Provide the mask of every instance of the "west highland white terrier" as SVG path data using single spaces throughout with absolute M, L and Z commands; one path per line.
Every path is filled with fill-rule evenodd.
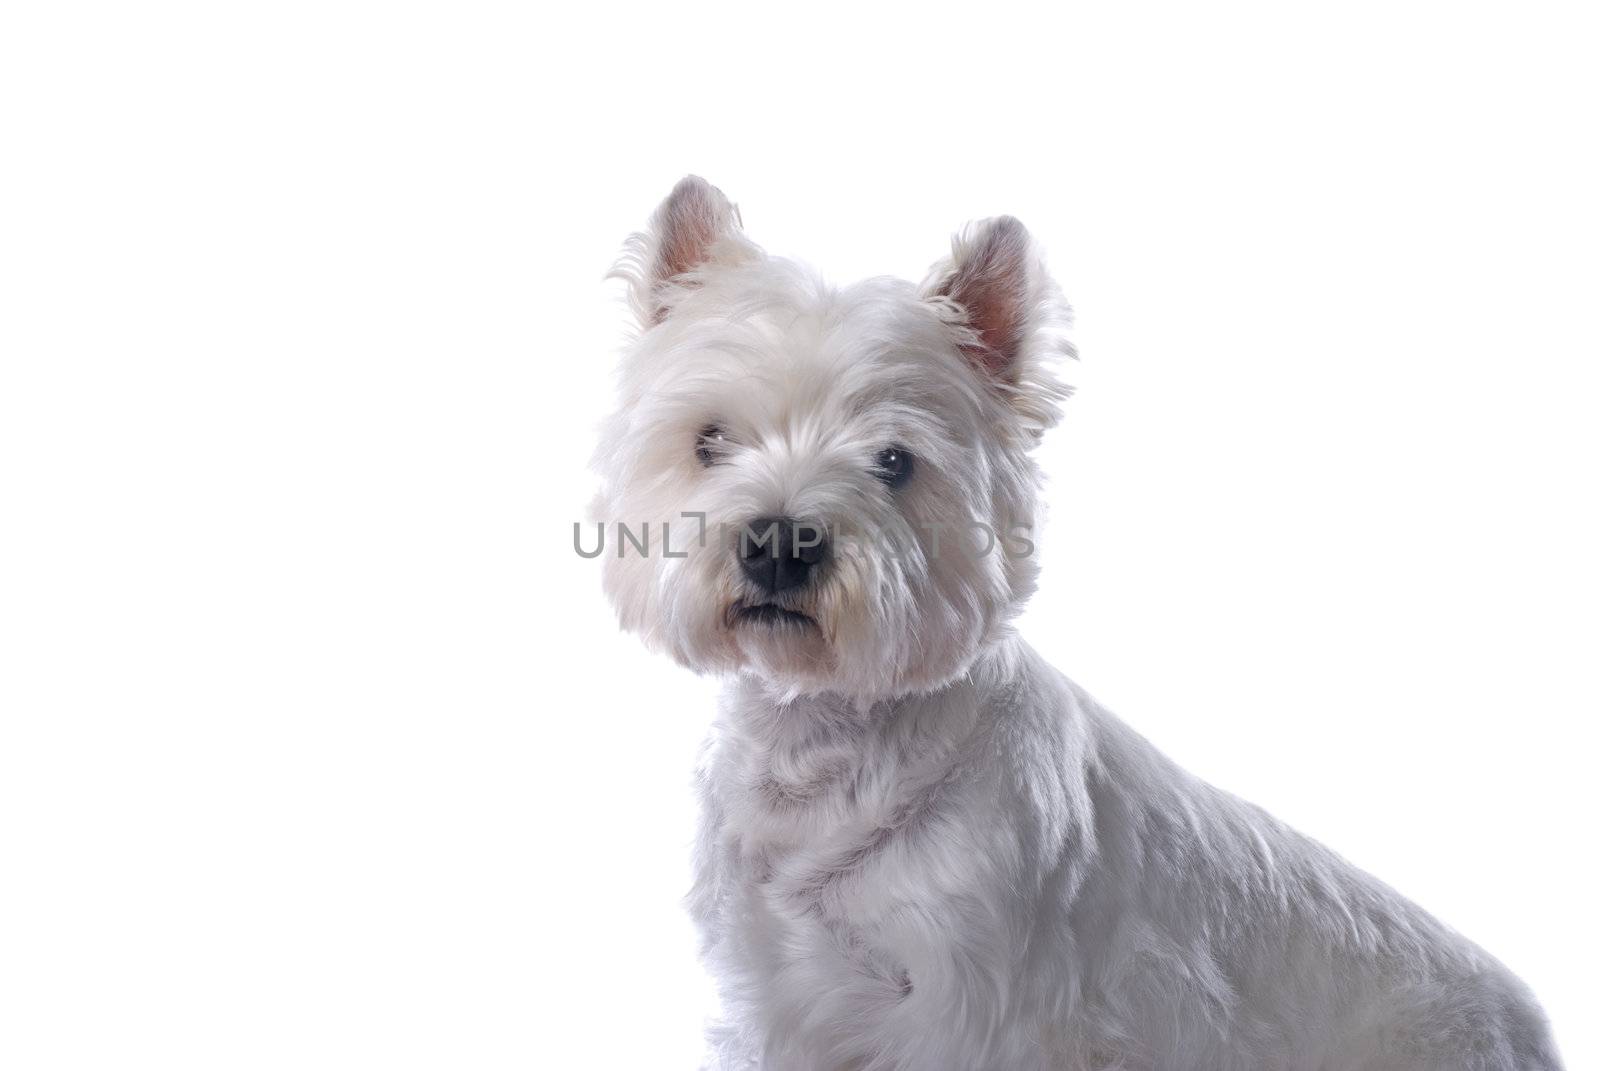
M 1058 418 L 1069 312 L 1023 225 L 1004 216 L 968 226 L 920 286 L 885 278 L 835 288 L 798 263 L 768 255 L 744 236 L 738 212 L 714 186 L 690 176 L 672 191 L 620 263 L 639 322 L 599 452 L 597 518 L 628 529 L 605 556 L 604 584 L 624 627 L 694 670 L 726 676 L 724 698 L 699 772 L 704 816 L 691 907 L 722 995 L 723 1017 L 711 1030 L 712 1068 L 775 1071 L 1345 1071 L 1553 1069 L 1561 1066 L 1541 1011 L 1525 986 L 1497 961 L 1365 873 L 1256 808 L 1185 773 L 1032 651 L 1010 626 L 1037 579 L 1031 532 L 1040 480 L 1030 449 Z

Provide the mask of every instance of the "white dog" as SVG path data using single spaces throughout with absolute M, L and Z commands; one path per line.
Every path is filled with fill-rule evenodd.
M 935 1071 L 1553 1069 L 1560 1065 L 1542 1013 L 1525 987 L 1496 961 L 1366 874 L 1252 806 L 1187 775 L 1037 656 L 1009 625 L 1036 582 L 1031 540 L 1039 478 L 1030 451 L 1066 395 L 1051 366 L 1065 354 L 1067 311 L 1022 225 L 1007 217 L 971 225 L 921 286 L 881 278 L 834 289 L 797 263 L 768 256 L 743 236 L 737 213 L 716 188 L 690 177 L 675 188 L 622 262 L 641 329 L 625 358 L 620 404 L 600 447 L 598 517 L 630 529 L 605 558 L 605 585 L 624 626 L 689 667 L 729 678 L 701 775 L 704 821 L 692 907 L 723 996 L 725 1019 L 712 1031 L 713 1067 L 787 1071 Z

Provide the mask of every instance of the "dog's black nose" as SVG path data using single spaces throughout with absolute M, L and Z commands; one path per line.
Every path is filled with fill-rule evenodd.
M 770 595 L 801 586 L 808 580 L 814 567 L 825 559 L 827 552 L 827 536 L 823 527 L 786 517 L 764 517 L 748 522 L 740 533 L 738 552 L 742 571 L 751 584 L 764 593 Z

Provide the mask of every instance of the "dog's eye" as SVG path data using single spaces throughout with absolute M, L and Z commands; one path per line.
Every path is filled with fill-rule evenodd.
M 911 454 L 901 447 L 890 447 L 879 452 L 875 459 L 875 475 L 893 489 L 897 489 L 905 485 L 910 479 L 913 468 L 913 459 Z
M 714 424 L 708 424 L 700 430 L 695 450 L 696 456 L 702 465 L 709 467 L 722 458 L 726 452 L 729 442 L 722 428 Z

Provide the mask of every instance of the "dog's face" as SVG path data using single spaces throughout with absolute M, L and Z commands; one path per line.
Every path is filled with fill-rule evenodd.
M 971 227 L 921 287 L 879 278 L 836 290 L 793 262 L 767 256 L 742 235 L 734 208 L 706 182 L 692 177 L 677 185 L 623 261 L 642 332 L 624 360 L 619 411 L 609 421 L 596 461 L 604 481 L 594 518 L 606 525 L 605 583 L 623 626 L 700 672 L 754 671 L 787 695 L 822 692 L 869 700 L 937 686 L 963 673 L 983 647 L 1001 636 L 1034 583 L 1032 543 L 1037 475 L 1028 450 L 1055 418 L 1064 390 L 1049 372 L 1050 358 L 1071 352 L 1062 335 L 1067 313 L 1020 224 L 1004 217 Z

